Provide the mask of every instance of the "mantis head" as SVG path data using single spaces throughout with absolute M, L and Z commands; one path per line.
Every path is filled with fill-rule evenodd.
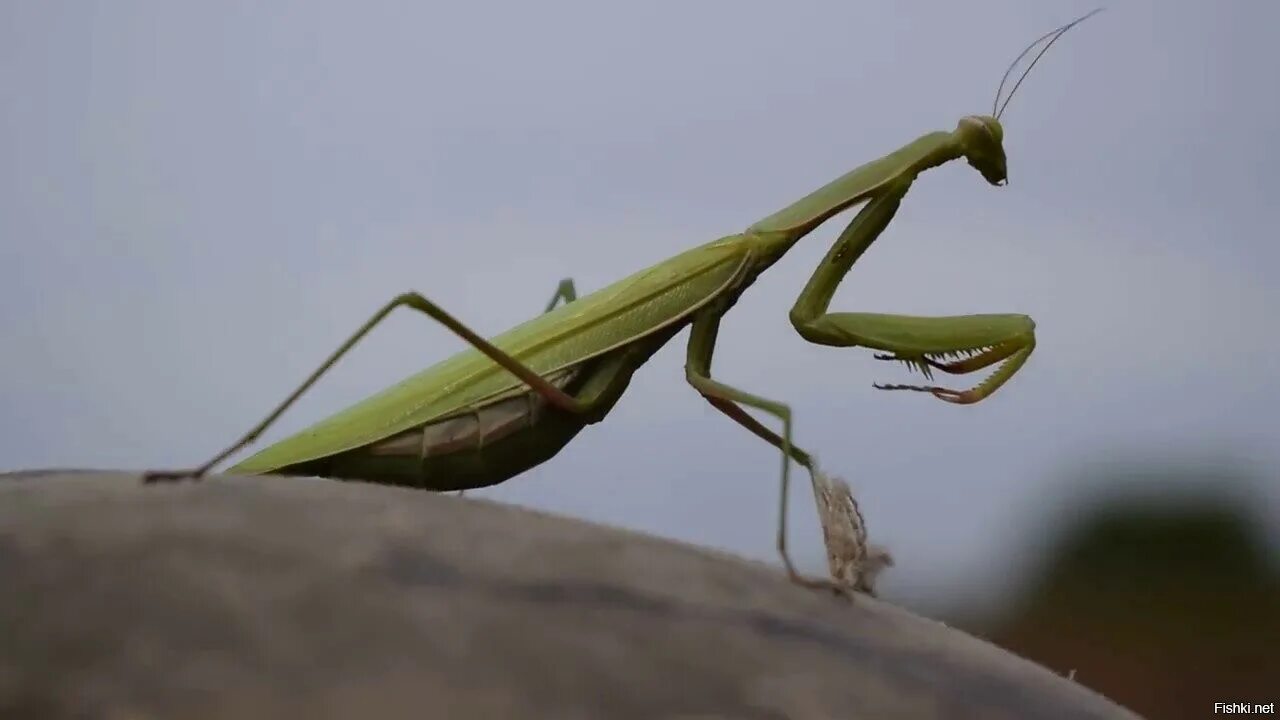
M 998 186 L 1007 183 L 1007 169 L 1005 152 L 1002 144 L 1003 136 L 1003 128 L 998 120 L 991 116 L 967 116 L 961 119 L 954 133 L 955 139 L 968 163 L 980 172 L 990 184 Z
M 969 164 L 979 171 L 988 182 L 994 185 L 1007 184 L 1006 158 L 1002 144 L 1004 133 L 999 120 L 1013 96 L 1039 60 L 1056 41 L 1068 30 L 1102 10 L 1098 8 L 1042 36 L 1027 46 L 1009 66 L 998 88 L 991 115 L 975 115 L 962 118 L 955 132 L 956 141 Z M 1023 58 L 1042 43 L 1043 46 L 1001 102 L 1004 87 L 1014 69 Z

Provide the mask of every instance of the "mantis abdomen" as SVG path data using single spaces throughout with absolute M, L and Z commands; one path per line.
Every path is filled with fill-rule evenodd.
M 501 393 L 450 415 L 433 420 L 365 446 L 315 460 L 290 465 L 273 471 L 278 474 L 312 475 L 417 487 L 441 491 L 473 489 L 497 484 L 553 457 L 587 425 L 601 420 L 620 399 L 636 369 L 683 326 L 677 325 L 658 335 L 549 374 L 546 379 L 558 389 L 591 404 L 594 412 L 583 414 L 556 412 L 541 393 L 527 388 Z

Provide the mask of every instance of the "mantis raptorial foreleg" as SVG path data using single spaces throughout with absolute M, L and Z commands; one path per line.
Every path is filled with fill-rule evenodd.
M 145 482 L 152 482 L 200 477 L 228 457 L 253 442 L 303 394 L 396 308 L 409 307 L 434 319 L 521 380 L 553 406 L 562 411 L 577 414 L 591 412 L 592 403 L 584 403 L 555 386 L 533 370 L 489 342 L 419 293 L 411 292 L 398 295 L 381 308 L 316 369 L 307 379 L 263 420 L 233 444 L 203 465 L 192 470 L 149 472 L 144 477 Z
M 718 307 L 709 307 L 693 321 L 691 329 L 686 362 L 686 379 L 714 407 L 759 437 L 783 451 L 783 462 L 780 489 L 777 547 L 786 570 L 792 580 L 805 586 L 843 591 L 842 586 L 829 580 L 821 580 L 804 577 L 794 567 L 786 544 L 789 488 L 789 460 L 793 459 L 809 471 L 817 494 L 819 470 L 811 455 L 791 443 L 791 410 L 786 404 L 756 396 L 710 378 L 710 368 L 723 309 Z M 742 409 L 741 405 L 755 408 L 777 417 L 783 424 L 783 432 L 781 436 L 764 426 Z
M 559 301 L 563 299 L 565 304 L 570 303 L 577 299 L 576 289 L 572 278 L 566 278 L 561 280 L 552 298 L 545 308 L 544 313 L 549 312 L 556 307 Z
M 943 400 L 961 404 L 976 403 L 994 392 L 1020 369 L 1035 348 L 1034 321 L 1022 314 L 994 314 L 942 317 L 924 317 L 867 313 L 832 313 L 827 311 L 835 291 L 856 260 L 885 229 L 894 216 L 911 183 L 911 178 L 904 178 L 878 192 L 848 225 L 816 270 L 791 310 L 791 319 L 798 332 L 810 342 L 835 346 L 861 346 L 889 352 L 875 356 L 883 360 L 900 360 L 919 369 L 931 378 L 931 368 L 954 374 L 969 373 L 1009 358 L 1000 368 L 976 387 L 962 391 L 935 386 L 897 385 L 876 385 L 877 389 L 926 391 Z

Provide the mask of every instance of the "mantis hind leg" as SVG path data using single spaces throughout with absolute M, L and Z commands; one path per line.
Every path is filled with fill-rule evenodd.
M 835 346 L 861 346 L 887 352 L 875 356 L 881 360 L 899 360 L 931 377 L 933 369 L 953 374 L 969 373 L 1003 361 L 995 371 L 975 387 L 963 391 L 930 385 L 876 385 L 878 389 L 928 392 L 945 401 L 962 404 L 976 403 L 995 392 L 1020 369 L 1035 348 L 1034 322 L 1027 315 L 995 314 L 943 317 L 923 317 L 869 313 L 833 313 L 827 311 L 834 294 L 849 269 L 892 220 L 910 184 L 904 180 L 885 189 L 871 199 L 846 228 L 816 270 L 790 312 L 791 321 L 801 335 L 813 343 Z
M 259 423 L 234 443 L 200 467 L 188 470 L 151 472 L 144 474 L 144 482 L 149 483 L 168 480 L 197 479 L 231 455 L 253 442 L 286 410 L 311 387 L 343 356 L 398 307 L 408 307 L 424 314 L 440 323 L 528 385 L 554 407 L 574 414 L 588 412 L 591 408 L 546 380 L 533 370 L 490 343 L 427 298 L 416 292 L 399 294 L 381 308 L 335 351 L 292 393 Z
M 566 305 L 577 299 L 576 287 L 572 278 L 565 278 L 560 281 L 555 292 L 543 311 L 544 314 L 554 309 L 562 299 Z M 456 497 L 465 497 L 465 490 L 457 490 Z
M 543 311 L 544 315 L 555 309 L 561 299 L 567 305 L 576 300 L 577 300 L 577 288 L 573 286 L 573 278 L 564 278 L 556 287 L 556 295 L 552 295 L 552 301 L 548 302 L 547 306 Z M 462 497 L 466 495 L 465 489 L 461 489 L 457 493 L 457 497 Z
M 686 371 L 687 381 L 714 407 L 753 433 L 781 450 L 783 463 L 781 475 L 777 537 L 777 548 L 790 579 L 807 587 L 829 589 L 839 592 L 844 590 L 843 586 L 828 580 L 805 577 L 796 570 L 787 548 L 787 527 L 790 460 L 794 460 L 810 472 L 816 497 L 826 481 L 811 455 L 791 442 L 791 410 L 786 404 L 759 397 L 710 378 L 710 367 L 721 316 L 717 310 L 709 309 L 694 320 L 687 352 Z M 759 409 L 776 417 L 783 422 L 783 432 L 781 436 L 765 427 L 743 409 L 742 405 Z M 857 520 L 858 537 L 865 538 L 859 513 Z

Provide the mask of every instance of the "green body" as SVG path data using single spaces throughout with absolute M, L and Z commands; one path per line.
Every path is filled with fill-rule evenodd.
M 596 292 L 541 315 L 493 339 L 494 344 L 573 395 L 595 398 L 594 413 L 577 415 L 555 411 L 515 377 L 476 349 L 467 349 L 251 457 L 229 470 L 236 473 L 312 474 L 446 490 L 475 488 L 496 484 L 552 457 L 586 425 L 601 420 L 619 399 L 635 370 L 686 324 L 691 316 L 712 299 L 740 289 L 743 272 L 752 256 L 751 243 L 743 236 L 734 236 L 690 250 Z
M 794 243 L 836 213 L 880 194 L 898 199 L 918 174 L 964 154 L 964 123 L 958 131 L 931 133 L 878 160 L 865 164 L 743 232 L 686 251 L 591 294 L 543 314 L 491 340 L 493 345 L 590 407 L 589 412 L 567 413 L 548 406 L 539 394 L 478 349 L 468 349 L 250 457 L 229 470 L 235 473 L 309 474 L 446 490 L 482 487 L 499 483 L 552 457 L 586 425 L 601 420 L 620 398 L 635 370 L 675 334 L 701 314 L 718 319 L 761 272 L 778 260 Z M 827 281 L 821 268 L 792 315 L 802 334 L 816 342 L 923 354 L 936 351 L 985 347 L 1008 337 L 1003 319 L 988 329 L 992 315 L 942 319 L 863 315 L 854 334 L 823 325 L 821 315 L 840 277 Z M 879 231 L 841 242 L 824 264 L 841 276 Z

